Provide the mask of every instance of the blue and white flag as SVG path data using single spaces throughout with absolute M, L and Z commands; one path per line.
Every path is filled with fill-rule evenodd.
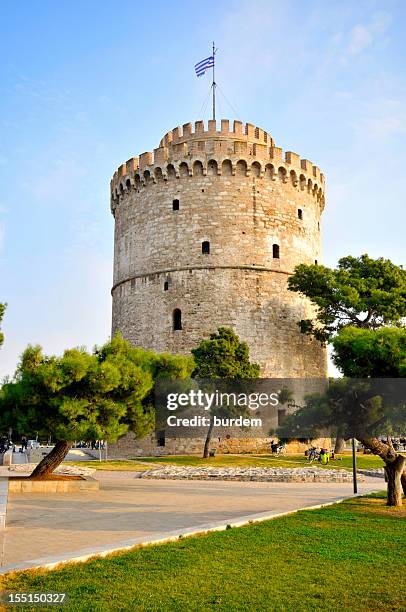
M 213 67 L 214 65 L 214 56 L 210 56 L 196 64 L 195 67 L 196 75 L 199 77 L 205 74 L 206 70 Z

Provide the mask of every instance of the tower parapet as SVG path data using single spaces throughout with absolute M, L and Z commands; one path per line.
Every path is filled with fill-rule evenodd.
M 209 119 L 206 131 L 204 121 L 196 121 L 193 128 L 191 123 L 187 123 L 166 133 L 160 142 L 160 146 L 152 152 L 144 152 L 138 157 L 132 158 L 120 166 L 114 174 L 111 183 L 111 207 L 113 213 L 121 195 L 127 190 L 136 187 L 146 186 L 161 179 L 168 180 L 168 174 L 173 171 L 178 179 L 182 172 L 192 177 L 196 172 L 207 176 L 210 161 L 217 161 L 217 175 L 223 174 L 223 162 L 229 160 L 231 164 L 231 174 L 242 171 L 241 166 L 237 167 L 238 161 L 245 161 L 247 165 L 245 172 L 248 177 L 251 173 L 267 176 L 274 180 L 279 176 L 285 183 L 289 178 L 298 189 L 311 191 L 324 209 L 324 177 L 319 168 L 307 159 L 301 159 L 297 153 L 288 150 L 284 155 L 281 148 L 276 146 L 272 137 L 268 132 L 249 123 L 244 124 L 239 121 L 234 121 L 232 130 L 229 121 L 223 118 L 219 132 L 216 121 Z M 227 163 L 224 169 L 227 174 L 230 167 Z M 194 166 L 195 161 L 202 163 Z

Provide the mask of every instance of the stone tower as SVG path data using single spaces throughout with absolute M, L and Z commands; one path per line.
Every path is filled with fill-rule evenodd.
M 135 345 L 158 351 L 188 353 L 202 339 L 221 326 L 231 327 L 249 344 L 251 359 L 261 364 L 262 375 L 277 377 L 326 377 L 326 352 L 318 342 L 300 333 L 297 321 L 313 316 L 310 302 L 287 290 L 287 280 L 297 264 L 319 262 L 321 257 L 320 220 L 324 205 L 324 178 L 317 166 L 293 152 L 282 153 L 268 133 L 252 125 L 235 121 L 231 130 L 228 120 L 221 120 L 221 128 L 211 119 L 206 130 L 202 120 L 176 128 L 164 136 L 158 148 L 131 159 L 117 169 L 111 183 L 111 209 L 115 219 L 115 240 L 112 330 L 119 331 Z

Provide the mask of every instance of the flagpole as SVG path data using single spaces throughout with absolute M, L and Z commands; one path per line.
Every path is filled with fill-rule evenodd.
M 215 90 L 216 86 L 215 77 L 215 52 L 216 54 L 214 40 L 212 49 L 213 53 L 213 57 L 212 78 L 212 95 L 213 99 L 212 106 L 212 119 L 215 120 L 216 118 L 215 97 Z

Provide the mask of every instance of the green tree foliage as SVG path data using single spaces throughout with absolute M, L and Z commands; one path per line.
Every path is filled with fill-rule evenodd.
M 403 394 L 406 390 L 406 381 L 389 379 L 359 379 L 339 378 L 330 380 L 325 392 L 310 395 L 306 398 L 305 405 L 292 414 L 288 416 L 278 432 L 290 437 L 296 432 L 300 432 L 301 437 L 312 438 L 332 434 L 338 429 L 342 430 L 347 438 L 372 435 L 376 436 L 389 433 L 399 435 L 406 424 L 405 410 L 406 406 L 406 400 Z
M 293 391 L 286 387 L 284 387 L 279 391 L 278 396 L 278 398 L 279 404 L 284 405 L 289 404 L 289 403 L 294 401 L 294 396 Z
M 399 325 L 402 318 L 406 316 L 406 270 L 383 258 L 373 259 L 366 255 L 357 258 L 349 256 L 339 260 L 338 267 L 334 269 L 319 265 L 310 265 L 302 264 L 296 267 L 295 271 L 288 281 L 288 286 L 291 291 L 299 292 L 309 298 L 317 308 L 316 321 L 308 319 L 298 322 L 302 332 L 314 336 L 322 342 L 330 340 L 337 331 L 346 326 L 350 326 L 374 330 L 385 325 Z
M 289 417 L 278 430 L 278 435 L 285 437 L 316 437 L 329 431 L 346 439 L 354 437 L 384 461 L 388 480 L 388 505 L 401 505 L 401 487 L 406 495 L 406 479 L 405 458 L 393 448 L 390 436 L 406 435 L 406 329 L 390 327 L 375 330 L 347 327 L 340 330 L 332 341 L 334 348 L 333 361 L 348 378 L 331 380 L 326 393 L 313 395 L 307 399 L 305 406 Z M 386 441 L 382 441 L 382 435 L 387 436 Z
M 196 349 L 192 349 L 192 353 L 196 364 L 193 376 L 201 378 L 250 379 L 259 377 L 260 368 L 259 364 L 251 363 L 249 359 L 249 347 L 245 342 L 241 342 L 238 336 L 231 328 L 220 327 L 217 332 L 210 335 L 210 339 L 202 341 Z
M 331 342 L 334 350 L 332 358 L 334 363 L 345 376 L 371 379 L 376 378 L 397 378 L 406 376 L 406 330 L 404 324 L 406 313 L 406 270 L 383 258 L 373 259 L 366 255 L 356 258 L 350 256 L 340 259 L 336 269 L 312 265 L 299 265 L 288 282 L 289 288 L 309 298 L 316 307 L 316 319 L 298 322 L 303 333 L 312 335 L 322 342 Z M 368 448 L 384 460 L 388 479 L 388 504 L 401 505 L 401 483 L 406 493 L 406 479 L 405 458 L 395 452 L 389 437 L 386 444 L 377 437 L 374 424 L 385 425 L 388 434 L 394 424 L 405 427 L 405 402 L 399 397 L 398 405 L 391 406 L 391 414 L 377 414 L 386 404 L 382 396 L 369 389 L 370 399 L 357 392 L 348 403 L 342 398 L 331 398 L 341 383 L 347 385 L 345 381 L 332 385 L 326 396 L 311 400 L 304 409 L 292 417 L 284 426 L 302 428 L 304 419 L 307 423 L 334 425 L 339 438 L 354 435 Z
M 20 433 L 39 432 L 41 436 L 50 436 L 59 443 L 58 465 L 74 440 L 106 439 L 114 442 L 130 430 L 139 438 L 151 431 L 154 425 L 154 407 L 146 400 L 150 395 L 157 377 L 179 377 L 190 376 L 194 365 L 190 358 L 164 354 L 159 355 L 133 347 L 118 334 L 109 342 L 90 354 L 82 348 L 66 350 L 62 357 L 45 356 L 39 346 L 30 346 L 24 351 L 13 381 L 3 385 L 0 397 L 0 428 L 12 427 Z M 44 474 L 48 473 L 57 467 L 49 456 Z M 42 468 L 38 466 L 36 474 L 42 474 Z
M 219 327 L 217 333 L 211 334 L 209 340 L 202 340 L 198 347 L 192 350 L 195 363 L 194 377 L 207 380 L 202 383 L 206 392 L 213 391 L 211 379 L 220 379 L 235 380 L 235 392 L 242 385 L 241 391 L 247 391 L 245 380 L 258 378 L 260 371 L 260 366 L 255 363 L 251 363 L 249 359 L 249 347 L 245 342 L 241 342 L 237 334 L 231 328 Z M 210 410 L 211 421 L 207 433 L 203 454 L 204 459 L 209 456 L 209 448 L 213 427 L 213 416 L 230 417 L 244 414 L 249 412 L 241 407 L 229 403 L 231 405 L 213 406 Z
M 297 437 L 315 438 L 321 435 L 330 435 L 340 430 L 344 438 L 356 438 L 384 461 L 388 480 L 388 505 L 402 505 L 401 486 L 406 494 L 406 481 L 403 474 L 406 458 L 394 450 L 390 435 L 404 435 L 406 424 L 406 380 L 402 378 L 388 378 L 384 379 L 368 378 L 343 378 L 331 380 L 325 393 L 315 394 L 308 397 L 304 406 L 288 417 L 278 431 L 278 435 L 288 438 Z M 382 441 L 382 435 L 388 436 L 386 441 Z
M 406 376 L 406 328 L 384 327 L 374 330 L 351 327 L 347 327 L 340 330 L 338 334 L 333 338 L 332 343 L 334 350 L 332 357 L 333 362 L 345 376 L 358 378 L 369 377 L 390 377 L 394 378 Z
M 6 304 L 0 303 L 0 326 L 3 319 L 6 308 Z M 0 328 L 0 347 L 1 347 L 4 341 L 4 335 Z

